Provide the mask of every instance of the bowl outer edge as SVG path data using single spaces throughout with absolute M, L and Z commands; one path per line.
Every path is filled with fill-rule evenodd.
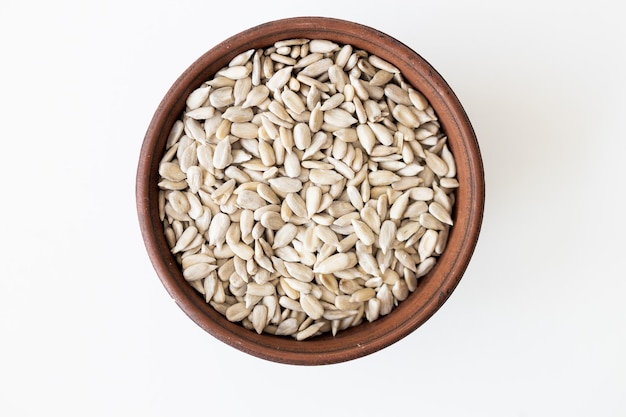
M 444 80 L 423 58 L 404 44 L 375 29 L 352 22 L 318 17 L 284 19 L 263 24 L 235 35 L 214 47 L 202 56 L 183 73 L 168 92 L 159 106 L 145 136 L 137 177 L 137 205 L 143 237 L 152 262 L 167 291 L 188 316 L 204 329 L 227 344 L 260 358 L 278 362 L 306 365 L 328 364 L 353 359 L 373 353 L 401 339 L 413 331 L 434 314 L 452 293 L 466 268 L 477 241 L 484 207 L 484 174 L 477 140 L 468 118 L 458 99 Z M 473 225 L 467 231 L 469 238 L 463 252 L 463 259 L 455 264 L 438 291 L 433 292 L 419 312 L 414 312 L 410 321 L 390 320 L 391 315 L 380 319 L 392 321 L 395 331 L 391 334 L 381 330 L 383 326 L 364 324 L 357 327 L 366 328 L 371 338 L 365 342 L 359 335 L 359 331 L 344 336 L 332 338 L 323 337 L 296 345 L 305 349 L 294 349 L 292 340 L 282 343 L 272 336 L 256 334 L 247 330 L 246 344 L 241 342 L 232 336 L 239 326 L 229 322 L 222 326 L 214 327 L 214 323 L 208 323 L 206 315 L 220 323 L 226 320 L 204 302 L 186 282 L 174 282 L 168 278 L 173 274 L 181 275 L 177 264 L 160 256 L 167 249 L 162 233 L 162 225 L 155 221 L 154 206 L 149 207 L 149 201 L 155 197 L 156 181 L 146 181 L 154 171 L 159 161 L 153 156 L 157 149 L 164 146 L 163 129 L 177 118 L 178 114 L 168 113 L 170 106 L 182 107 L 181 102 L 192 89 L 210 76 L 220 67 L 241 51 L 234 47 L 241 41 L 251 47 L 268 46 L 268 40 L 278 40 L 308 32 L 319 38 L 323 35 L 338 42 L 355 44 L 368 43 L 370 47 L 375 44 L 377 53 L 384 58 L 391 44 L 399 49 L 405 66 L 420 66 L 432 75 L 435 82 L 429 85 L 415 85 L 419 89 L 431 89 L 447 100 L 448 112 L 456 117 L 459 130 L 470 148 L 469 161 L 473 171 L 481 175 L 471 178 L 470 186 L 475 197 L 467 223 Z M 190 297 L 203 302 L 190 304 L 185 301 Z M 152 139 L 160 135 L 161 140 L 157 143 Z

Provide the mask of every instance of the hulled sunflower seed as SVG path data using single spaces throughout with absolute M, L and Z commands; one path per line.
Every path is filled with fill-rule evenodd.
M 324 311 L 324 307 L 320 304 L 319 300 L 310 294 L 302 294 L 300 297 L 300 303 L 304 312 L 313 320 L 317 320 L 322 317 Z
M 285 262 L 285 266 L 289 274 L 294 278 L 304 282 L 311 282 L 313 279 L 313 272 L 311 268 L 303 264 L 292 262 Z
M 240 302 L 232 305 L 227 308 L 225 315 L 228 320 L 232 322 L 237 322 L 242 320 L 247 317 L 250 313 L 252 309 L 246 308 L 244 303 Z
M 435 201 L 430 203 L 428 209 L 429 213 L 433 215 L 436 219 L 445 224 L 452 225 L 453 223 L 452 219 L 449 212 L 438 202 Z
M 428 229 L 420 239 L 418 246 L 418 254 L 422 260 L 430 257 L 433 253 L 438 240 L 438 233 L 434 230 Z
M 379 246 L 383 254 L 386 254 L 392 246 L 395 239 L 397 230 L 396 225 L 393 221 L 389 220 L 385 220 L 382 224 L 380 229 L 379 240 Z
M 352 256 L 346 253 L 338 253 L 327 258 L 321 262 L 317 264 L 314 270 L 315 273 L 324 274 L 331 274 L 335 272 L 342 271 L 351 268 L 355 266 L 357 260 L 356 256 Z
M 264 331 L 263 330 L 268 323 L 268 310 L 267 306 L 263 305 L 256 305 L 253 309 L 251 315 L 251 320 L 254 328 L 257 333 L 260 334 Z
M 219 142 L 216 147 L 213 156 L 213 166 L 217 169 L 223 169 L 227 167 L 232 161 L 231 146 L 228 136 Z
M 425 151 L 426 158 L 425 159 L 427 166 L 437 175 L 441 177 L 445 176 L 448 172 L 448 166 L 442 158 L 436 154 L 428 151 Z
M 293 193 L 298 192 L 302 189 L 302 182 L 298 179 L 291 178 L 285 177 L 281 177 L 277 178 L 269 179 L 270 186 L 279 193 L 285 195 L 289 193 Z
M 317 322 L 298 332 L 295 336 L 296 340 L 301 341 L 311 337 L 315 335 L 326 323 L 324 322 Z
M 340 181 L 344 177 L 335 171 L 331 170 L 316 169 L 312 169 L 309 174 L 309 179 L 314 183 L 320 185 L 332 185 Z
M 335 126 L 339 128 L 348 128 L 358 121 L 351 114 L 344 110 L 337 108 L 333 108 L 324 112 L 323 120 L 330 125 Z
M 302 114 L 306 108 L 301 98 L 293 91 L 289 89 L 285 88 L 281 94 L 282 100 L 287 108 L 291 110 L 297 114 Z
M 368 246 L 373 244 L 375 241 L 375 236 L 371 229 L 363 222 L 355 219 L 353 219 L 351 223 L 354 228 L 354 231 L 360 240 L 364 244 Z
M 186 99 L 186 104 L 189 109 L 192 110 L 199 108 L 201 106 L 207 101 L 211 87 L 200 87 L 192 92 Z

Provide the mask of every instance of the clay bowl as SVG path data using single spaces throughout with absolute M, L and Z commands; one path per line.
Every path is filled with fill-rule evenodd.
M 484 177 L 481 157 L 474 131 L 462 106 L 451 88 L 437 71 L 417 53 L 399 41 L 375 29 L 348 21 L 316 17 L 301 17 L 270 22 L 247 30 L 227 39 L 204 54 L 177 79 L 156 110 L 143 142 L 136 179 L 136 198 L 139 221 L 147 252 L 157 274 L 168 293 L 189 317 L 212 336 L 233 347 L 256 357 L 275 362 L 302 365 L 318 365 L 344 362 L 374 353 L 406 337 L 430 318 L 447 300 L 464 274 L 476 245 L 482 221 L 484 202 Z M 292 38 L 326 39 L 363 49 L 399 67 L 406 81 L 425 95 L 438 115 L 443 129 L 447 134 L 449 147 L 455 156 L 459 183 L 453 215 L 454 222 L 446 249 L 431 272 L 420 280 L 418 288 L 389 314 L 371 323 L 365 323 L 340 332 L 335 336 L 328 334 L 300 341 L 288 337 L 259 334 L 229 321 L 204 301 L 203 297 L 184 280 L 180 268 L 167 246 L 158 212 L 158 167 L 171 126 L 183 111 L 188 94 L 210 78 L 236 55 L 249 49 L 267 47 L 277 41 Z

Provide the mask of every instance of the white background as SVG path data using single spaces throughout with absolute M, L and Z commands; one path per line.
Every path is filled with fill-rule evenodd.
M 626 32 L 618 1 L 336 1 L 93 1 L 1 1 L 0 6 L 0 117 L 1 123 L 0 204 L 0 416 L 79 416 L 312 415 L 533 416 L 626 416 L 626 342 L 625 201 Z M 446 304 L 423 326 L 401 341 L 375 354 L 347 363 L 317 367 L 280 365 L 254 358 L 217 341 L 187 318 L 168 296 L 149 262 L 139 230 L 134 199 L 135 174 L 142 140 L 155 108 L 169 87 L 188 65 L 220 41 L 252 26 L 277 18 L 315 14 L 353 20 L 392 35 L 416 50 L 439 71 L 457 93 L 477 132 L 486 171 L 487 197 L 483 227 L 475 254 L 461 282 Z

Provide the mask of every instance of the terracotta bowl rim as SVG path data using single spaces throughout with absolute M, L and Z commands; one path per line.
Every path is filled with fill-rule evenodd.
M 395 343 L 413 332 L 430 318 L 445 303 L 459 283 L 469 263 L 477 243 L 482 223 L 485 197 L 484 172 L 477 138 L 467 115 L 456 95 L 440 74 L 416 52 L 398 40 L 374 28 L 351 21 L 319 16 L 305 16 L 274 20 L 243 31 L 227 39 L 210 49 L 189 66 L 170 88 L 156 110 L 144 137 L 136 174 L 136 195 L 137 213 L 143 240 L 151 262 L 163 286 L 178 305 L 197 325 L 219 340 L 241 351 L 265 360 L 293 365 L 323 365 L 349 361 L 371 354 Z M 334 335 L 325 335 L 299 342 L 289 338 L 256 333 L 228 321 L 210 306 L 182 277 L 180 268 L 168 249 L 158 215 L 157 169 L 171 125 L 180 116 L 186 96 L 239 53 L 252 48 L 266 47 L 278 40 L 296 37 L 326 39 L 349 44 L 377 55 L 397 66 L 406 80 L 425 95 L 437 113 L 449 140 L 449 145 L 457 160 L 459 187 L 454 212 L 455 225 L 451 228 L 448 246 L 431 272 L 421 279 L 417 289 L 388 315 L 372 323 L 365 323 Z

